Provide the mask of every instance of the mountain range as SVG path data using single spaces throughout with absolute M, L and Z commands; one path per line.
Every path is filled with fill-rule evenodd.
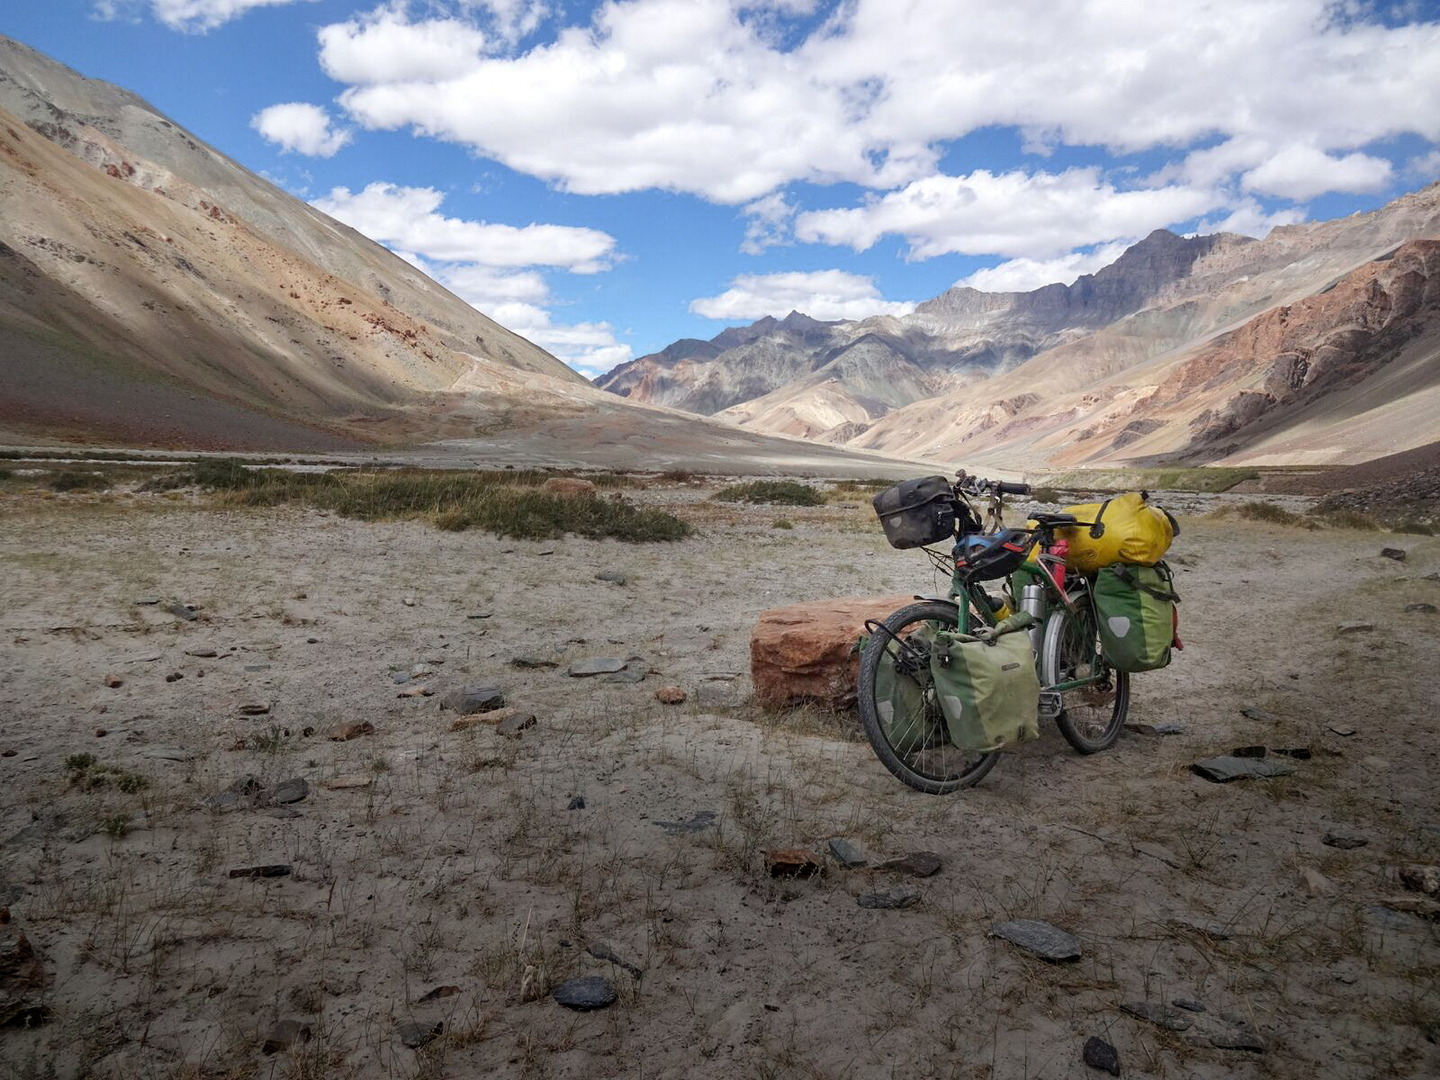
M 905 316 L 819 323 L 797 312 L 726 331 L 710 341 L 684 340 L 610 371 L 596 384 L 621 396 L 719 416 L 750 429 L 924 458 L 1022 468 L 1168 461 L 1290 464 L 1355 462 L 1440 439 L 1440 331 L 1434 259 L 1440 234 L 1440 185 L 1432 185 L 1368 214 L 1274 229 L 1263 241 L 1227 233 L 1188 237 L 1157 230 L 1093 275 L 1023 293 L 987 293 L 957 286 Z

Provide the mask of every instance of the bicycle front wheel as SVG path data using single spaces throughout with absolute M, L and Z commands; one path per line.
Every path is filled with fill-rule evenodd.
M 976 783 L 994 766 L 999 754 L 968 751 L 952 745 L 930 675 L 930 648 L 937 630 L 956 628 L 958 608 L 945 601 L 927 601 L 903 607 L 883 621 L 884 629 L 872 635 L 861 653 L 857 703 L 864 731 L 880 762 L 902 782 L 920 791 L 935 795 L 947 794 Z
M 1081 686 L 1062 691 L 1062 708 L 1056 716 L 1057 726 L 1073 748 L 1082 754 L 1096 753 L 1112 746 L 1123 728 L 1129 705 L 1129 673 L 1114 670 L 1104 659 L 1094 613 L 1088 595 L 1078 597 L 1075 614 L 1063 607 L 1053 610 L 1045 624 L 1040 657 L 1040 678 L 1045 688 L 1068 682 L 1084 682 Z

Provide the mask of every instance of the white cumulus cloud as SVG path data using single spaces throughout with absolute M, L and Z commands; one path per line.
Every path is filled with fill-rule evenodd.
M 887 301 L 880 294 L 872 278 L 834 269 L 809 272 L 788 272 L 763 275 L 740 275 L 733 280 L 729 289 L 717 296 L 693 300 L 688 308 L 694 313 L 717 320 L 750 322 L 766 316 L 783 317 L 793 310 L 819 320 L 856 320 L 877 315 L 903 315 L 915 310 L 915 303 Z
M 1382 190 L 1392 179 L 1393 168 L 1387 160 L 1361 153 L 1334 156 L 1311 146 L 1293 145 L 1281 149 L 1243 176 L 1243 185 L 1250 190 L 1300 201 L 1305 201 L 1329 191 L 1360 193 Z
M 350 141 L 351 133 L 347 130 L 332 128 L 330 115 L 323 108 L 307 103 L 286 103 L 270 106 L 252 117 L 251 126 L 267 140 L 277 144 L 284 150 L 317 157 L 331 157 Z
M 1126 240 L 1103 245 L 1087 252 L 1073 252 L 1053 259 L 1041 260 L 1025 258 L 1009 260 L 991 268 L 982 269 L 957 282 L 956 286 L 968 287 L 989 292 L 1026 292 L 1054 283 L 1069 285 L 1082 275 L 1092 273 L 1110 264 L 1120 257 L 1129 245 Z
M 328 196 L 315 200 L 313 205 L 381 243 L 416 253 L 431 260 L 475 263 L 490 267 L 561 266 L 572 273 L 596 273 L 608 268 L 616 240 L 609 234 L 589 228 L 540 224 L 519 227 L 447 217 L 437 212 L 445 196 L 435 189 L 403 187 L 377 181 L 357 193 L 343 187 L 332 189 Z
M 487 41 L 483 31 L 462 19 L 450 18 L 411 22 L 404 4 L 392 4 L 346 22 L 324 26 L 318 32 L 321 67 L 335 81 L 355 85 L 404 85 L 412 83 L 449 83 L 476 69 Z
M 173 29 L 188 32 L 206 32 L 243 15 L 254 8 L 285 5 L 298 2 L 313 2 L 313 0 L 150 0 L 150 9 L 157 20 Z M 96 10 L 103 17 L 110 17 L 116 14 L 120 5 L 114 0 L 101 0 Z

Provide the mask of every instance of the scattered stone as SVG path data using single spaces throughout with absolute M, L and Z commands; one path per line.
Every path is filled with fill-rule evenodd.
M 232 878 L 271 878 L 291 875 L 292 867 L 288 864 L 270 864 L 230 869 L 228 876 Z
M 567 805 L 567 811 L 577 811 L 586 809 L 586 801 L 582 794 L 571 797 Z
M 1149 736 L 1166 736 L 1183 734 L 1186 730 L 1185 724 L 1171 722 L 1155 725 L 1138 722 L 1127 722 L 1124 728 L 1134 733 Z
M 715 826 L 718 813 L 713 811 L 701 811 L 694 814 L 690 819 L 683 821 L 657 821 L 653 823 L 660 827 L 669 835 L 680 835 L 702 831 Z
M 766 853 L 768 871 L 771 877 L 810 877 L 822 871 L 821 861 L 811 853 L 802 849 L 772 849 Z
M 1261 745 L 1249 745 L 1234 748 L 1232 751 L 1232 756 L 1240 758 L 1252 758 L 1257 759 L 1266 757 L 1267 750 L 1265 746 Z
M 12 757 L 16 756 L 18 752 L 11 748 L 7 748 L 0 752 L 0 757 Z M 101 736 L 105 733 L 103 729 L 97 729 L 97 735 Z
M 637 978 L 641 977 L 644 973 L 644 969 L 623 959 L 606 943 L 596 942 L 589 945 L 586 950 L 588 954 L 595 958 L 613 963 Z
M 578 660 L 571 663 L 568 669 L 568 674 L 572 677 L 585 677 L 618 672 L 626 667 L 626 661 L 620 658 L 610 657 L 598 657 Z
M 157 597 L 145 597 L 134 600 L 135 606 L 157 606 L 161 603 L 161 599 Z
M 1369 842 L 1369 838 L 1356 833 L 1338 829 L 1328 832 L 1322 839 L 1322 844 L 1343 850 L 1350 850 L 1366 846 Z
M 338 776 L 322 782 L 322 786 L 328 790 L 355 790 L 367 788 L 373 784 L 375 778 L 365 775 L 348 775 L 344 776 Z
M 1399 879 L 1405 887 L 1430 896 L 1440 896 L 1440 867 L 1428 865 L 1411 864 L 1399 868 Z
M 40 1006 L 39 998 L 48 986 L 49 977 L 40 958 L 26 936 L 12 920 L 8 907 L 0 907 L 0 1026 Z
M 546 546 L 536 551 L 535 554 L 541 557 L 547 557 L 555 554 L 556 549 L 552 546 Z
M 1209 1033 L 1209 1042 L 1214 1048 L 1223 1049 L 1242 1050 L 1255 1053 L 1264 1053 L 1267 1045 L 1246 1021 L 1233 1016 L 1225 1016 L 1227 1025 Z
M 833 838 L 827 843 L 830 855 L 847 868 L 856 869 L 866 866 L 868 861 L 861 851 L 847 839 L 839 838 Z
M 162 760 L 177 762 L 183 762 L 192 760 L 196 757 L 195 753 L 180 747 L 151 746 L 143 748 L 139 752 L 142 756 Z
M 268 663 L 258 663 L 244 666 L 243 670 L 248 673 L 257 673 L 267 671 L 271 669 L 272 665 Z
M 930 877 L 940 870 L 942 862 L 938 854 L 927 851 L 921 851 L 908 854 L 902 857 L 877 864 L 875 870 L 882 871 L 904 873 L 919 878 Z
M 176 600 L 164 605 L 163 610 L 185 621 L 195 621 L 198 617 L 198 613 L 193 607 Z
M 399 692 L 396 697 L 403 699 L 422 697 L 428 697 L 433 695 L 434 690 L 427 686 L 414 686 Z
M 396 685 L 403 685 L 411 680 L 411 675 L 405 671 L 393 671 L 391 674 L 392 683 Z
M 1297 771 L 1294 766 L 1259 759 L 1236 757 L 1225 755 L 1192 764 L 1191 771 L 1214 783 L 1225 783 L 1248 778 L 1274 778 L 1293 774 Z
M 1430 921 L 1440 921 L 1440 902 L 1427 897 L 1398 896 L 1381 898 L 1380 904 L 1393 911 L 1419 916 Z
M 1121 1009 L 1130 1014 L 1172 1031 L 1185 1031 L 1193 1026 L 1193 1020 L 1182 1011 L 1163 1004 L 1140 1001 L 1121 1004 Z
M 1370 622 L 1355 621 L 1340 624 L 1337 628 L 1338 634 L 1352 634 L 1373 631 L 1375 628 L 1375 624 Z
M 268 1055 L 291 1049 L 297 1044 L 310 1041 L 311 1035 L 311 1028 L 299 1019 L 285 1019 L 276 1022 L 262 1047 L 262 1051 Z
M 1178 1008 L 1191 1012 L 1200 1013 L 1205 1013 L 1207 1010 L 1204 1004 L 1195 1000 L 1180 998 L 1173 998 L 1171 1004 Z
M 1072 935 L 1048 923 L 1038 920 L 1020 919 L 1000 923 L 992 926 L 991 933 L 1049 961 L 1062 962 L 1078 960 L 1082 954 L 1079 941 Z
M 697 692 L 697 702 L 699 706 L 706 708 L 722 708 L 727 707 L 733 702 L 734 692 L 727 683 L 719 682 L 707 682 L 700 685 Z
M 1417 602 L 1406 605 L 1403 610 L 1407 613 L 1417 613 L 1434 614 L 1440 611 L 1435 605 L 1424 602 Z
M 857 642 L 864 633 L 864 622 L 869 619 L 882 619 L 913 600 L 909 594 L 828 599 L 762 611 L 752 632 L 750 644 L 751 668 L 756 703 L 766 708 L 779 708 L 810 701 L 844 709 L 854 702 L 858 672 Z
M 331 741 L 348 741 L 375 733 L 374 725 L 368 721 L 359 722 L 344 722 L 337 724 L 326 730 L 325 735 Z
M 426 677 L 434 674 L 434 668 L 429 664 L 416 664 L 410 669 L 409 674 L 412 679 Z
M 1380 556 L 1386 558 L 1396 561 L 1402 562 L 1406 560 L 1407 556 L 1407 551 L 1403 549 L 1389 547 L 1381 548 Z
M 269 803 L 277 805 L 290 804 L 304 800 L 309 794 L 309 783 L 303 778 L 298 777 L 285 780 L 278 784 L 269 794 Z
M 1082 1059 L 1087 1066 L 1105 1071 L 1114 1076 L 1120 1076 L 1120 1067 L 1118 1051 L 1115 1047 L 1099 1037 L 1090 1037 L 1084 1045 Z
M 440 1022 L 430 1023 L 409 1022 L 398 1026 L 396 1030 L 396 1036 L 403 1045 L 411 1049 L 417 1049 L 422 1048 L 443 1032 L 444 1025 Z
M 1255 706 L 1245 706 L 1240 710 L 1243 715 L 1255 721 L 1269 723 L 1278 723 L 1282 719 L 1277 714 Z
M 1354 735 L 1357 729 L 1352 726 L 1338 723 L 1329 725 L 1328 730 L 1337 735 L 1344 737 L 1349 737 Z
M 589 1011 L 606 1007 L 614 1003 L 617 998 L 617 994 L 612 984 L 602 976 L 586 976 L 568 980 L 556 987 L 552 994 L 555 1001 L 565 1007 L 580 1011 Z
M 921 900 L 921 893 L 913 888 L 904 887 L 895 889 L 879 891 L 856 896 L 857 905 L 864 908 L 888 910 L 910 908 Z
M 558 661 L 530 655 L 520 655 L 512 658 L 509 662 L 512 667 L 523 669 L 552 669 L 558 667 Z
M 113 674 L 109 674 L 104 679 L 104 685 L 109 688 L 119 688 L 123 686 L 124 682 L 123 678 Z
M 603 571 L 596 574 L 596 579 L 600 581 L 611 583 L 621 586 L 627 584 L 628 578 L 624 573 L 616 571 Z
M 675 685 L 666 685 L 657 689 L 655 693 L 656 700 L 663 704 L 679 704 L 684 702 L 688 695 L 684 689 Z
M 480 612 L 467 615 L 467 619 L 481 620 L 488 619 L 493 616 L 493 612 Z
M 418 1004 L 424 1004 L 433 1001 L 457 995 L 462 992 L 462 987 L 455 985 L 442 985 L 434 988 L 418 999 Z
M 219 655 L 217 650 L 212 647 L 200 647 L 185 650 L 185 655 L 200 658 L 215 658 Z
M 1310 896 L 1315 897 L 1325 897 L 1334 895 L 1337 887 L 1334 882 L 1319 871 L 1310 867 L 1302 868 L 1300 876 L 1301 882 Z
M 512 738 L 520 738 L 522 732 L 536 723 L 536 716 L 532 713 L 516 711 L 504 718 L 497 726 L 497 732 L 502 736 Z
M 405 597 L 402 601 L 403 605 L 407 607 L 414 607 L 416 604 L 416 599 L 413 597 Z
M 648 674 L 648 668 L 642 664 L 637 666 L 628 666 L 620 671 L 608 675 L 603 681 L 607 683 L 620 684 L 636 684 L 644 680 Z
M 558 476 L 547 478 L 541 486 L 543 491 L 558 495 L 570 497 L 594 497 L 596 493 L 596 485 L 591 481 L 575 477 L 568 477 Z
M 182 680 L 184 677 L 184 673 L 176 671 L 170 673 L 165 676 L 165 680 L 167 683 L 171 683 Z
M 1272 753 L 1292 758 L 1298 760 L 1309 760 L 1314 756 L 1310 747 L 1296 747 L 1280 748 L 1276 748 L 1270 748 Z
M 249 703 L 240 705 L 237 710 L 241 715 L 248 716 L 254 716 L 267 715 L 270 711 L 270 705 L 261 703 Z
M 468 685 L 451 691 L 441 700 L 441 708 L 453 711 L 462 716 L 499 709 L 505 704 L 504 694 L 498 687 L 485 685 Z

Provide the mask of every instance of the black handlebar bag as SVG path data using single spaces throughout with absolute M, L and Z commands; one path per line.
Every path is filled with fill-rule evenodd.
M 898 549 L 908 549 L 940 542 L 954 535 L 957 518 L 956 500 L 949 483 L 944 476 L 935 475 L 901 482 L 879 493 L 871 501 L 890 545 Z

